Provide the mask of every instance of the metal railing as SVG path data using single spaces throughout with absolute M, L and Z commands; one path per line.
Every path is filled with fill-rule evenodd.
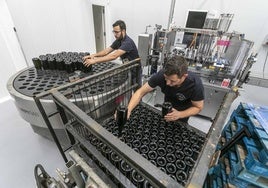
M 135 151 L 107 130 L 100 124 L 113 115 L 117 106 L 121 104 L 127 104 L 132 94 L 139 86 L 141 76 L 140 73 L 140 63 L 138 59 L 117 67 L 79 80 L 50 90 L 37 95 L 34 98 L 37 106 L 61 154 L 65 162 L 68 162 L 65 152 L 59 141 L 51 123 L 50 118 L 59 113 L 63 123 L 63 128 L 66 132 L 70 141 L 70 147 L 74 148 L 78 148 L 82 155 L 87 156 L 95 160 L 98 165 L 108 176 L 112 177 L 119 187 L 134 187 L 139 185 L 133 183 L 113 164 L 104 155 L 100 148 L 104 146 L 110 149 L 126 162 L 147 181 L 154 187 L 182 187 L 177 181 L 173 179 Z M 45 107 L 42 103 L 42 100 L 50 100 L 55 103 L 57 108 L 54 113 L 47 114 Z M 89 141 L 93 137 L 96 141 L 96 146 Z

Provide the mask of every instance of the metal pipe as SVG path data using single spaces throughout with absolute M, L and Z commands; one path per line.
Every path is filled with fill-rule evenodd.
M 169 31 L 170 27 L 173 17 L 174 11 L 176 0 L 172 0 L 171 3 L 170 9 L 168 23 L 167 28 Z
M 175 4 L 176 0 L 172 0 L 171 3 L 168 22 L 167 29 L 167 31 L 165 33 L 163 46 L 161 56 L 160 62 L 162 66 L 164 62 L 163 63 L 164 59 L 164 55 L 166 50 L 167 36 L 167 32 L 169 31 L 171 22 L 172 22 L 174 11 Z

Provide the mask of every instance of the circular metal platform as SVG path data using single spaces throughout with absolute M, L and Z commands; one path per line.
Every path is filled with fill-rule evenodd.
M 21 116 L 25 121 L 29 122 L 35 132 L 47 138 L 52 139 L 47 127 L 34 101 L 33 96 L 48 90 L 70 83 L 70 77 L 78 74 L 74 72 L 68 74 L 66 70 L 61 70 L 37 69 L 34 67 L 30 67 L 20 71 L 14 75 L 9 79 L 7 84 L 7 88 L 10 94 L 14 99 L 15 104 Z M 104 87 L 110 86 L 111 90 L 117 87 L 121 84 L 121 82 L 126 80 L 119 75 L 110 80 L 106 80 L 105 83 L 100 83 L 93 85 L 89 87 L 91 94 L 96 93 L 101 93 Z M 79 77 L 81 78 L 93 75 L 118 66 L 118 64 L 113 62 L 107 62 L 103 63 L 94 64 L 90 72 L 85 72 L 79 71 Z M 66 134 L 63 130 L 63 124 L 60 115 L 56 115 L 51 118 L 51 122 L 54 129 L 58 137 L 62 139 L 62 143 L 66 143 Z M 47 113 L 55 111 L 56 107 L 53 101 L 48 99 L 49 100 L 42 100 L 42 104 L 47 112 Z M 84 92 L 89 92 L 85 90 Z M 122 75 L 125 77 L 126 75 Z
M 40 93 L 65 84 L 70 82 L 69 78 L 74 75 L 76 74 L 74 73 L 67 73 L 66 71 L 52 70 L 38 70 L 33 67 L 31 67 L 16 74 L 13 81 L 13 86 L 15 90 L 23 95 L 31 97 Z M 106 63 L 101 63 L 94 65 L 93 64 L 92 71 L 91 71 L 87 73 L 80 72 L 80 78 L 89 76 L 112 68 L 116 66 L 118 64 L 110 62 L 104 62 Z

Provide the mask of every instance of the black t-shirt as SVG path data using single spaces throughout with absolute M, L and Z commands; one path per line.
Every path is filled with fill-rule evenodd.
M 109 46 L 115 50 L 118 49 L 124 50 L 126 53 L 121 56 L 120 56 L 122 60 L 124 60 L 126 59 L 130 61 L 135 59 L 138 58 L 139 58 L 139 56 L 137 48 L 133 40 L 127 35 L 125 35 L 125 37 L 121 40 L 115 40 L 111 46 Z
M 171 87 L 167 85 L 165 79 L 164 74 L 164 70 L 162 69 L 157 73 L 150 78 L 148 82 L 149 86 L 153 88 L 157 86 L 159 86 L 164 94 L 165 96 L 165 102 L 171 102 L 172 106 L 176 109 L 180 111 L 184 110 L 192 106 L 191 101 L 197 101 L 204 100 L 204 88 L 201 80 L 198 76 L 191 72 L 188 72 L 188 75 L 185 80 L 180 87 Z

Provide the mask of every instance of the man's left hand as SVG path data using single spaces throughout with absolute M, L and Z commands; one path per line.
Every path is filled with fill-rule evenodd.
M 181 112 L 176 110 L 177 109 L 172 108 L 172 112 L 168 113 L 165 117 L 164 115 L 164 119 L 168 122 L 173 121 L 175 121 L 181 118 L 180 113 L 181 115 Z
M 95 59 L 86 59 L 83 64 L 87 67 L 89 67 L 89 66 L 94 64 L 97 63 Z

